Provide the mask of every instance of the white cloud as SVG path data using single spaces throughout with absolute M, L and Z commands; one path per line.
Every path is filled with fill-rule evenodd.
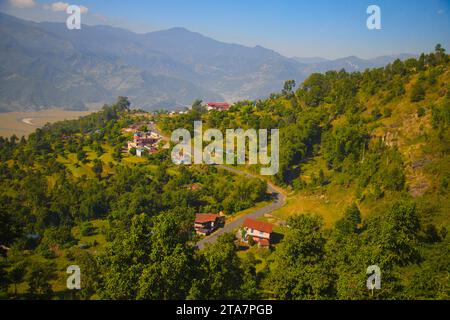
M 81 5 L 80 7 L 81 11 L 81 13 L 87 13 L 88 12 L 88 8 L 84 6 Z
M 13 6 L 19 8 L 27 8 L 35 6 L 35 4 L 36 4 L 34 0 L 9 0 L 9 3 Z
M 58 2 L 56 2 L 51 4 L 51 10 L 56 11 L 65 11 L 69 5 L 68 3 Z
M 60 2 L 56 2 L 49 5 L 44 5 L 44 8 L 48 10 L 51 10 L 56 12 L 63 11 L 64 11 L 64 13 L 69 5 L 69 3 Z M 82 13 L 86 13 L 88 12 L 88 8 L 84 6 L 80 5 L 79 5 L 81 12 Z

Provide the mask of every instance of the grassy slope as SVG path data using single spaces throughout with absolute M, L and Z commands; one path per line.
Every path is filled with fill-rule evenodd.
M 367 99 L 365 116 L 370 117 L 372 111 L 377 107 L 382 110 L 387 107 L 392 110 L 391 116 L 379 119 L 374 126 L 372 138 L 385 137 L 389 143 L 397 145 L 402 154 L 405 167 L 407 189 L 414 198 L 420 197 L 429 202 L 439 201 L 444 208 L 435 215 L 434 223 L 444 223 L 449 227 L 448 213 L 450 212 L 450 203 L 448 195 L 439 195 L 436 191 L 440 181 L 439 174 L 450 171 L 450 157 L 441 157 L 437 151 L 436 140 L 431 125 L 431 104 L 441 102 L 441 90 L 450 83 L 450 72 L 448 71 L 440 76 L 437 85 L 428 88 L 426 98 L 422 101 L 415 103 L 410 102 L 411 86 L 417 81 L 417 77 L 412 77 L 406 87 L 406 92 L 403 96 L 392 101 L 385 105 L 380 105 L 380 96 L 374 96 Z M 340 184 L 340 177 L 338 173 L 327 170 L 323 157 L 319 156 L 301 165 L 301 179 L 308 182 L 313 171 L 317 175 L 320 169 L 324 170 L 326 176 L 330 178 L 331 183 L 312 191 L 291 193 L 288 198 L 286 206 L 273 213 L 275 217 L 284 220 L 289 216 L 296 213 L 316 213 L 322 216 L 328 227 L 341 217 L 346 207 L 356 200 L 354 186 L 345 187 Z M 368 200 L 361 203 L 361 209 L 363 216 L 369 212 L 376 211 L 377 207 L 381 210 L 389 204 L 396 195 L 388 195 L 381 201 L 373 202 Z M 426 112 L 423 117 L 417 117 L 417 110 L 420 106 L 425 108 Z M 423 161 L 424 165 L 420 165 Z

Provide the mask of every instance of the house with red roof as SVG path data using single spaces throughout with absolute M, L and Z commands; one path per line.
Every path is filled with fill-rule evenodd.
M 208 214 L 202 213 L 197 213 L 195 219 L 194 224 L 194 228 L 197 234 L 204 235 L 209 235 L 222 225 L 223 221 L 222 222 L 222 217 L 218 214 L 206 213 Z
M 264 222 L 251 219 L 246 219 L 243 224 L 243 227 L 245 231 L 245 235 L 243 239 L 244 241 L 248 241 L 249 237 L 252 237 L 253 239 L 259 246 L 266 247 L 270 246 L 271 242 L 271 238 L 273 230 L 273 225 L 269 223 Z
M 208 102 L 207 105 L 207 110 L 212 110 L 225 111 L 229 110 L 231 106 L 228 103 L 224 102 Z

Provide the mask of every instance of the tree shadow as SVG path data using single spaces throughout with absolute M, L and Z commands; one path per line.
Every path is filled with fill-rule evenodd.
M 271 243 L 275 245 L 276 244 L 278 244 L 283 240 L 284 236 L 283 234 L 275 232 L 273 232 L 271 236 Z

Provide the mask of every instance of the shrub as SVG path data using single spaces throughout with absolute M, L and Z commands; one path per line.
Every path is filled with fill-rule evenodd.
M 80 227 L 80 232 L 82 236 L 90 236 L 94 234 L 94 228 L 91 222 L 83 222 Z
M 417 109 L 417 116 L 419 117 L 423 117 L 425 115 L 426 111 L 424 107 L 420 106 Z
M 249 246 L 253 246 L 255 245 L 255 241 L 252 236 L 248 236 L 248 242 Z
M 61 226 L 59 227 L 51 227 L 45 230 L 43 239 L 42 240 L 42 244 L 46 245 L 49 247 L 56 245 L 61 247 L 66 248 L 73 246 L 77 241 L 73 237 L 71 233 L 71 228 L 68 226 Z
M 425 97 L 425 90 L 421 84 L 420 83 L 416 83 L 412 88 L 410 99 L 411 102 L 418 102 L 424 99 Z
M 383 111 L 384 118 L 385 117 L 391 117 L 392 113 L 392 109 L 387 107 L 385 107 Z
M 52 259 L 56 258 L 56 255 L 53 250 L 51 250 L 49 246 L 46 244 L 41 244 L 38 248 L 37 252 L 38 251 L 40 255 L 47 259 Z
M 374 121 L 380 119 L 382 115 L 380 109 L 377 107 L 375 107 L 372 111 L 371 113 L 372 117 L 372 118 Z

